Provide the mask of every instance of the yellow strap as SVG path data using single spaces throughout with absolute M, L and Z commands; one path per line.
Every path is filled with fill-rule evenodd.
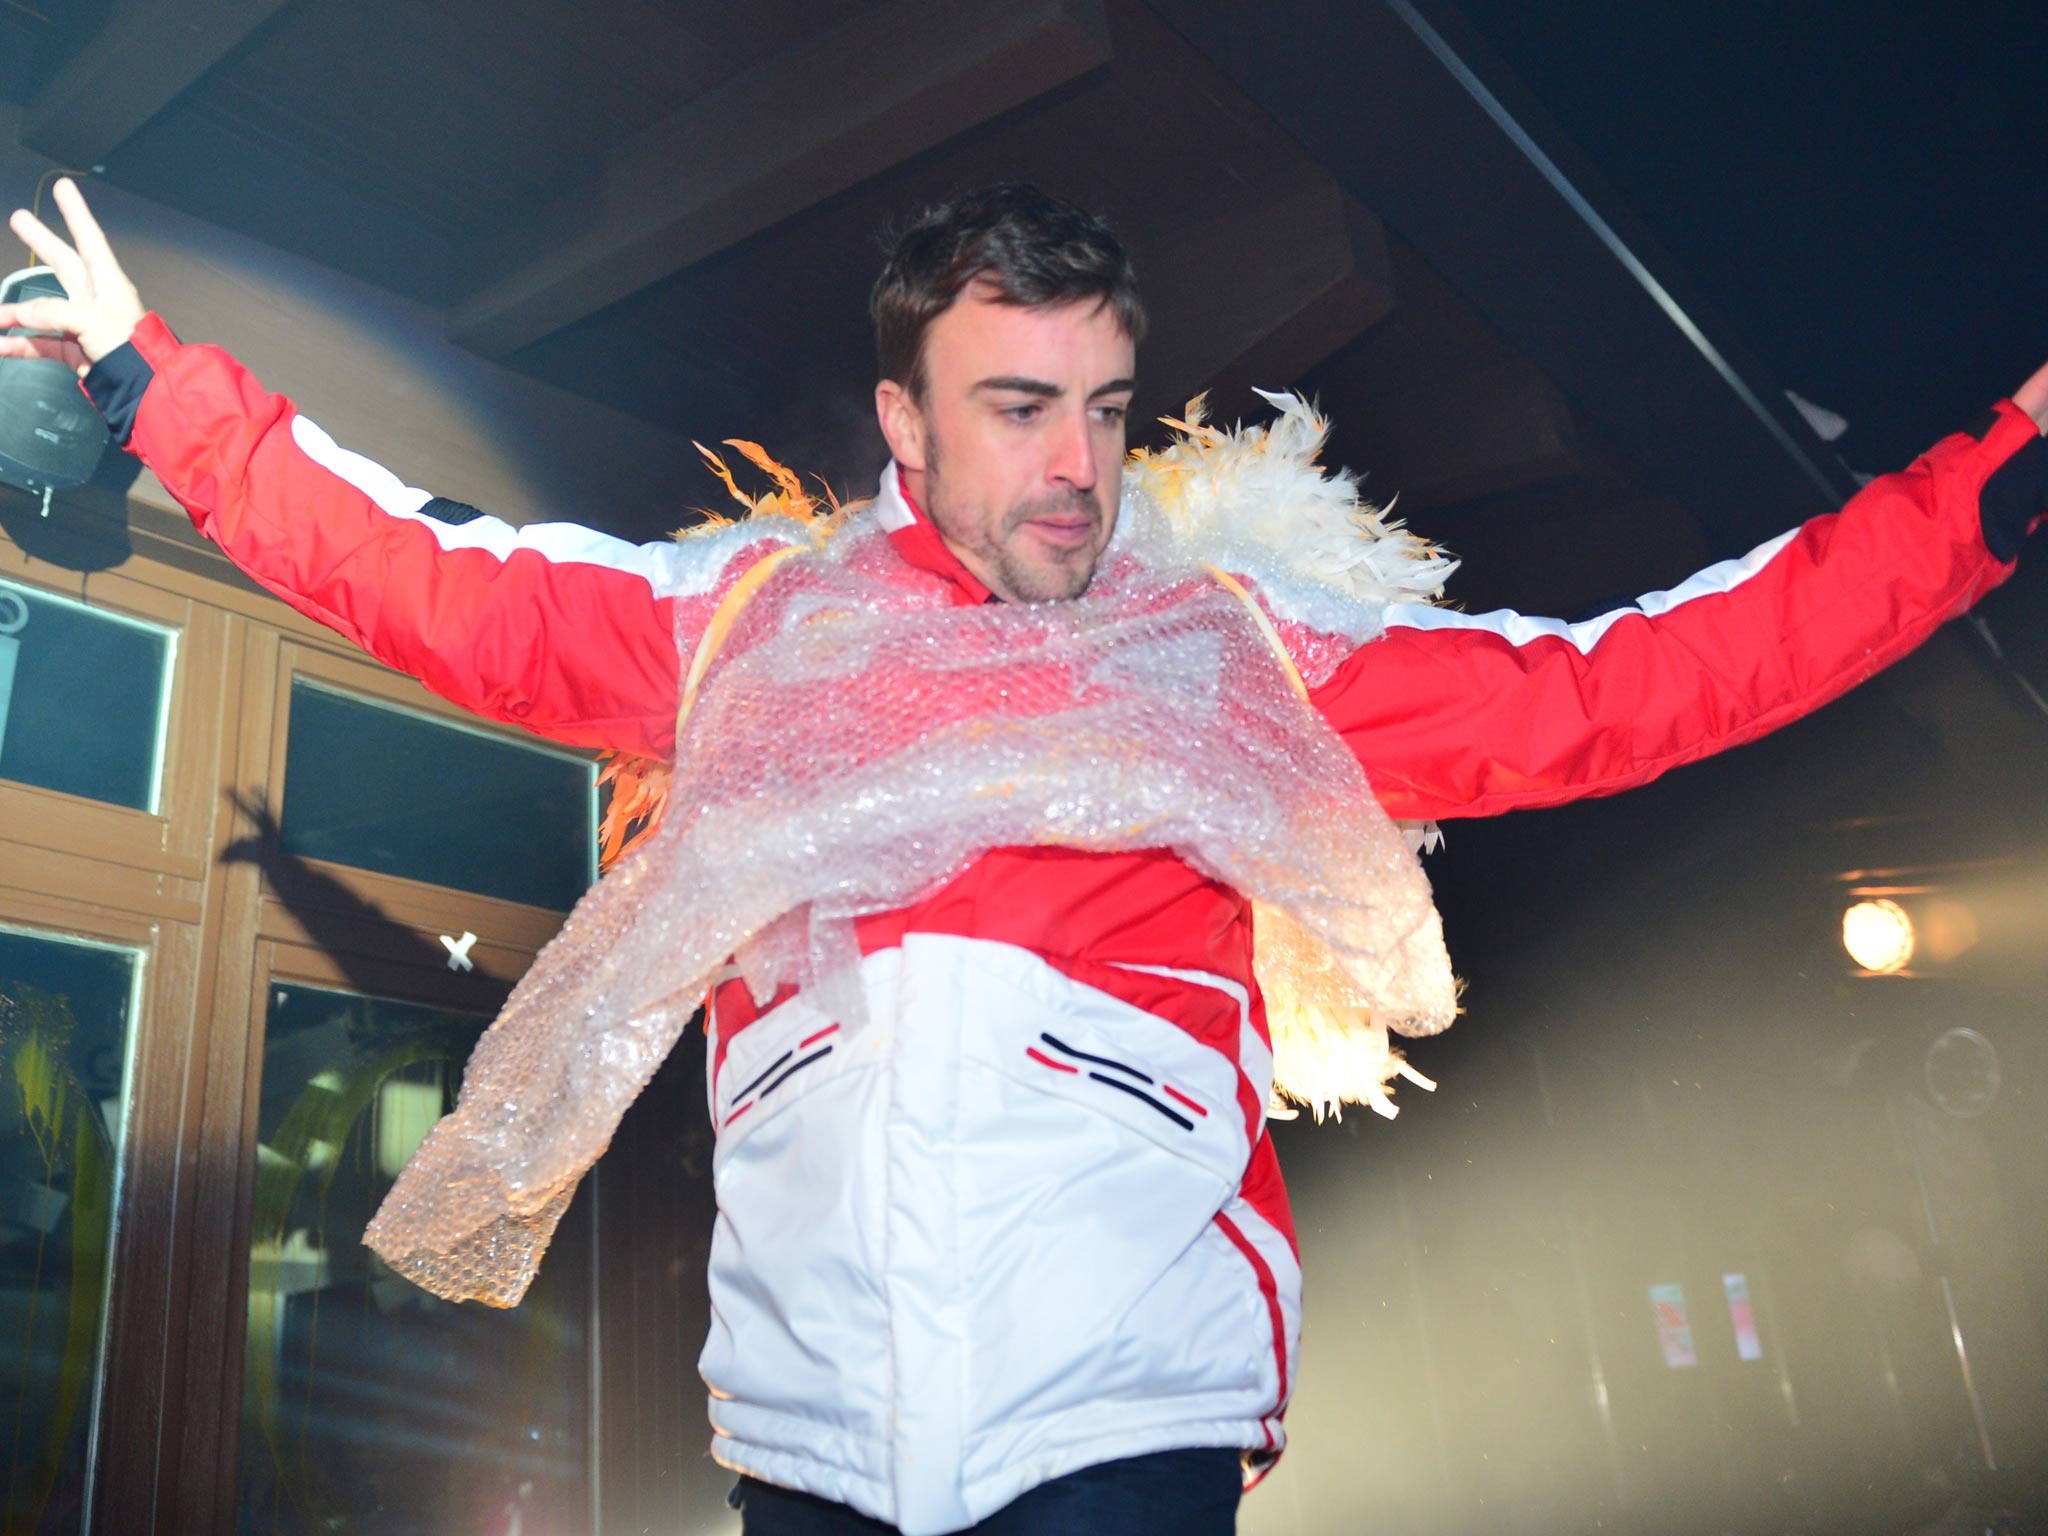
M 1309 691 L 1288 651 L 1266 614 L 1246 588 L 1235 577 L 1215 566 L 1205 564 L 1204 568 L 1246 608 L 1269 644 L 1297 695 L 1305 702 L 1309 701 Z
M 697 645 L 683 687 L 677 720 L 678 733 L 693 707 L 703 678 L 744 608 L 773 571 L 788 558 L 805 552 L 805 545 L 788 545 L 772 552 L 758 561 L 741 576 L 720 602 Z

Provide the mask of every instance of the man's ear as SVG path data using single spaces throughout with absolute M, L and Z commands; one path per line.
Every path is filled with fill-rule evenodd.
M 892 456 L 901 469 L 920 474 L 927 468 L 927 431 L 923 413 L 908 389 L 898 381 L 885 379 L 877 383 L 875 398 L 879 424 Z

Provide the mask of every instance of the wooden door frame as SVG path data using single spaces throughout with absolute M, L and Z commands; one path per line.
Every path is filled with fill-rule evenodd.
M 0 923 L 141 950 L 145 984 L 133 1022 L 95 1431 L 93 1536 L 171 1531 L 228 1535 L 234 1530 L 265 997 L 274 976 L 363 992 L 365 978 L 385 977 L 376 994 L 465 1011 L 493 1009 L 561 922 L 564 914 L 332 864 L 303 860 L 307 869 L 380 914 L 340 963 L 314 945 L 300 910 L 307 893 L 273 887 L 258 862 L 222 856 L 259 833 L 228 792 L 281 807 L 291 679 L 296 675 L 526 745 L 532 737 L 472 717 L 370 659 L 237 575 L 219 557 L 136 525 L 135 552 L 116 568 L 81 574 L 30 558 L 0 535 L 0 577 L 177 631 L 158 812 L 150 814 L 20 784 L 0 783 Z M 378 966 L 376 930 L 396 923 L 432 944 L 442 932 L 476 931 L 475 972 L 462 977 L 434 965 Z M 632 1351 L 632 1337 L 593 1329 L 593 1359 Z M 593 1480 L 601 1489 L 613 1471 L 593 1427 Z M 593 1381 L 593 1415 L 617 1393 Z

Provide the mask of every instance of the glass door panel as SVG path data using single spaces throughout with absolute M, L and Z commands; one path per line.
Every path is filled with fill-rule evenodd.
M 103 1321 L 130 1042 L 141 966 L 140 952 L 46 933 L 0 928 L 0 1459 L 0 1531 L 7 1536 L 67 1536 L 85 1529 L 92 1473 L 90 1438 L 100 1373 Z
M 291 687 L 281 844 L 285 853 L 565 912 L 596 877 L 596 766 L 588 758 L 296 678 Z
M 176 640 L 175 631 L 0 579 L 0 777 L 155 814 L 159 802 Z
M 236 1528 L 244 1533 L 363 1531 L 385 1536 L 499 1536 L 508 1531 L 567 1533 L 590 1529 L 594 1490 L 590 1405 L 594 1333 L 590 1200 L 578 1196 L 527 1299 L 511 1312 L 442 1302 L 393 1273 L 361 1244 L 361 1232 L 407 1158 L 453 1099 L 485 1019 L 311 986 L 280 983 L 270 989 L 262 1077 Z

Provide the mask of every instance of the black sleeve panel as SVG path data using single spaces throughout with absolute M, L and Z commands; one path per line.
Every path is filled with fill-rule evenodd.
M 1986 546 L 2001 562 L 2016 560 L 2031 527 L 2048 509 L 2048 437 L 2036 436 L 1988 477 L 1980 494 L 1980 512 Z
M 420 507 L 418 515 L 433 519 L 446 525 L 457 526 L 470 522 L 484 515 L 479 508 L 468 504 L 436 496 Z
M 101 358 L 89 371 L 82 382 L 85 392 L 106 423 L 115 441 L 125 449 L 128 444 L 143 395 L 154 376 L 154 370 L 132 343 L 126 343 Z

